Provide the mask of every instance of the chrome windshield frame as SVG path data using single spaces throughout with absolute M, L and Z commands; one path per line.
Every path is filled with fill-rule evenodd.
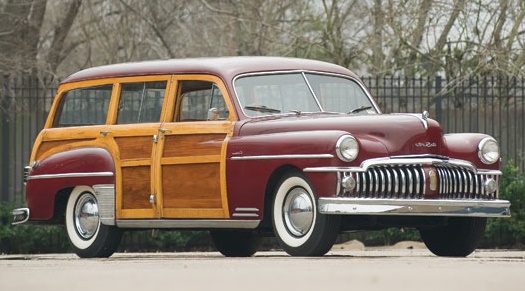
M 365 96 L 367 97 L 370 104 L 377 114 L 381 114 L 382 113 L 375 101 L 372 97 L 369 92 L 360 81 L 353 77 L 346 75 L 334 73 L 321 72 L 317 71 L 309 70 L 291 70 L 289 71 L 268 71 L 262 72 L 241 74 L 236 76 L 232 81 L 232 85 L 234 92 L 236 101 L 241 109 L 244 116 L 251 118 L 257 118 L 280 115 L 286 115 L 291 113 L 289 112 L 284 112 L 273 114 L 264 114 L 256 116 L 252 116 L 246 113 L 244 106 L 240 100 L 236 85 L 235 84 L 238 79 L 253 76 L 277 75 L 292 74 L 301 74 L 307 86 L 308 90 L 313 97 L 320 110 L 312 113 L 327 113 L 325 112 L 335 113 L 332 111 L 326 111 L 320 102 L 318 97 L 315 92 L 311 86 L 310 82 L 305 74 L 313 74 L 326 76 L 330 76 L 347 79 L 351 81 L 356 83 L 361 89 Z M 338 112 L 341 114 L 347 114 L 344 112 Z

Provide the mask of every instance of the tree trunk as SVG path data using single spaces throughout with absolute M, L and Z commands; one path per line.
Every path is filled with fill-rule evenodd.
M 8 0 L 4 5 L 0 13 L 0 70 L 9 71 L 28 72 L 32 74 L 36 74 L 37 62 L 38 46 L 40 39 L 40 29 L 42 25 L 48 0 Z

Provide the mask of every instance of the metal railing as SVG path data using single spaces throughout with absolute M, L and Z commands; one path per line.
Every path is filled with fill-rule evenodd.
M 445 133 L 478 132 L 490 134 L 501 142 L 503 164 L 512 159 L 522 172 L 525 168 L 525 85 L 524 77 L 503 78 L 491 77 L 481 77 L 450 81 L 437 77 L 429 78 L 366 77 L 363 80 L 385 113 L 402 112 L 421 112 L 425 110 L 430 111 L 430 116 L 441 123 Z M 28 164 L 33 143 L 44 124 L 58 84 L 57 80 L 40 80 L 29 78 L 14 77 L 4 72 L 0 77 L 0 202 L 6 201 L 18 203 L 23 202 L 23 167 Z

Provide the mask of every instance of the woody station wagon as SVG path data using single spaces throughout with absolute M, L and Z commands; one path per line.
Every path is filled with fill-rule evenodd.
M 444 134 L 440 125 L 425 112 L 416 114 L 383 114 L 359 78 L 349 70 L 329 63 L 302 59 L 270 57 L 227 57 L 221 58 L 181 59 L 119 64 L 92 68 L 73 74 L 61 83 L 44 128 L 36 139 L 28 167 L 25 171 L 27 207 L 13 210 L 14 222 L 65 223 L 68 236 L 77 255 L 81 257 L 109 257 L 117 250 L 123 229 L 208 229 L 217 249 L 226 256 L 252 256 L 262 235 L 273 234 L 286 252 L 295 256 L 320 256 L 329 251 L 340 232 L 391 227 L 410 227 L 418 229 L 424 242 L 433 253 L 440 256 L 466 256 L 473 252 L 484 231 L 487 217 L 510 217 L 510 202 L 498 199 L 498 188 L 501 175 L 499 146 L 495 139 L 484 134 Z

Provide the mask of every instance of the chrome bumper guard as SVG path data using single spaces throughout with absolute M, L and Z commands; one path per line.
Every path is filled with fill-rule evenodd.
M 475 217 L 510 217 L 510 202 L 506 200 L 449 200 L 429 199 L 425 200 L 421 199 L 378 199 L 356 198 L 337 197 L 335 198 L 319 198 L 318 203 L 319 212 L 323 214 L 339 215 L 388 215 L 411 216 L 452 216 Z
M 26 222 L 29 220 L 30 212 L 29 208 L 19 208 L 17 209 L 12 210 L 13 220 L 12 225 L 21 224 Z

